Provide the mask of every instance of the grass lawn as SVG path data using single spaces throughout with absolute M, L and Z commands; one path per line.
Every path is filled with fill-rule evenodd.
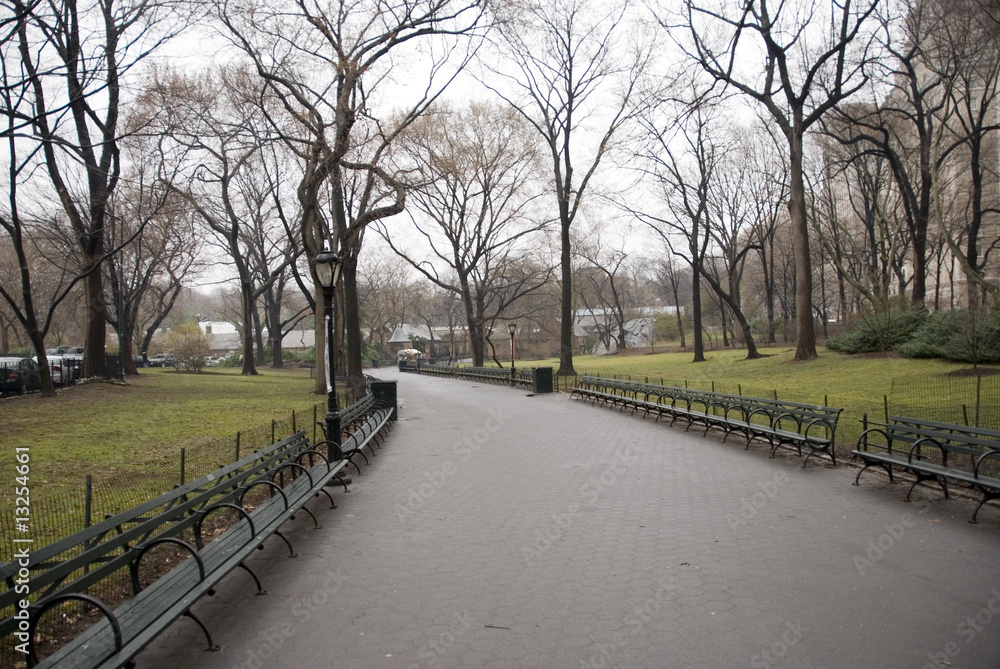
M 864 413 L 876 421 L 884 416 L 884 397 L 891 394 L 894 379 L 927 375 L 940 377 L 942 384 L 948 384 L 947 373 L 969 366 L 937 360 L 925 360 L 859 355 L 847 355 L 820 349 L 818 359 L 804 362 L 793 362 L 794 347 L 761 348 L 766 357 L 755 360 L 745 360 L 745 351 L 719 350 L 706 352 L 706 362 L 694 364 L 692 352 L 601 356 L 574 356 L 574 365 L 578 374 L 592 374 L 659 383 L 708 389 L 724 392 L 763 397 L 773 397 L 776 391 L 780 399 L 844 408 L 838 427 L 838 455 L 848 454 L 860 433 L 860 421 Z M 558 368 L 558 359 L 523 364 L 534 366 L 545 364 Z M 924 400 L 929 404 L 940 401 L 929 394 Z
M 241 431 L 242 454 L 269 443 L 271 420 L 284 421 L 278 431 L 290 432 L 289 414 L 295 409 L 298 429 L 311 430 L 313 405 L 325 403 L 325 398 L 312 393 L 314 382 L 307 369 L 265 370 L 257 377 L 241 377 L 239 369 L 215 368 L 196 375 L 165 369 L 146 369 L 137 377 L 129 377 L 126 385 L 102 382 L 85 384 L 60 390 L 56 399 L 37 396 L 13 397 L 0 402 L 0 433 L 5 455 L 0 461 L 0 476 L 10 483 L 0 493 L 0 509 L 13 502 L 9 495 L 14 479 L 14 447 L 30 446 L 30 484 L 33 504 L 69 488 L 80 489 L 88 473 L 98 480 L 116 481 L 147 481 L 150 494 L 166 491 L 179 479 L 180 448 L 186 448 L 188 480 L 234 459 L 236 432 Z

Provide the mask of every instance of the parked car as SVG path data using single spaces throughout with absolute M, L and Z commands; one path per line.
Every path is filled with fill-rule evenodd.
M 158 353 L 149 359 L 149 367 L 173 367 L 176 363 L 176 358 L 174 354 L 170 353 Z
M 65 385 L 75 380 L 79 370 L 79 366 L 74 360 L 65 360 L 62 356 L 55 354 L 47 354 L 46 358 L 50 368 L 50 373 L 52 380 L 54 386 Z M 35 362 L 37 366 L 37 358 L 34 358 Z
M 0 392 L 7 394 L 17 393 L 22 394 L 40 389 L 40 375 L 37 363 L 30 358 L 9 356 L 0 358 Z

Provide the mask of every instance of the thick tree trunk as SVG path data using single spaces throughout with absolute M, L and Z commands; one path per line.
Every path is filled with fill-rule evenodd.
M 254 352 L 255 354 L 252 312 L 253 308 L 252 289 L 248 282 L 241 280 L 241 311 L 242 329 L 241 334 L 242 368 L 241 375 L 258 375 L 254 360 Z
M 560 335 L 560 363 L 557 374 L 563 376 L 575 376 L 576 372 L 574 368 L 573 357 L 574 325 L 571 253 L 570 224 L 567 213 L 562 219 L 561 232 L 561 312 Z M 560 208 L 566 203 L 560 203 Z
M 266 360 L 263 336 L 263 328 L 260 318 L 260 314 L 255 304 L 251 311 L 253 321 L 254 341 L 256 353 L 256 362 L 257 366 L 265 366 Z
M 463 276 L 459 279 L 459 284 L 468 330 L 468 342 L 474 367 L 483 367 L 485 359 L 485 351 L 483 327 L 482 321 L 477 318 L 477 311 L 467 277 Z
M 697 262 L 692 271 L 692 308 L 694 357 L 692 362 L 705 362 L 702 326 L 702 310 L 701 303 L 700 282 L 701 270 Z
M 797 329 L 796 351 L 794 359 L 799 361 L 815 359 L 817 355 L 814 323 L 812 313 L 812 277 L 811 258 L 809 248 L 808 227 L 803 176 L 803 135 L 800 119 L 796 118 L 790 139 L 790 194 L 789 205 L 796 284 L 795 296 Z
M 92 270 L 83 280 L 83 286 L 86 323 L 84 337 L 84 348 L 83 377 L 104 376 L 106 363 L 105 353 L 107 317 L 103 281 L 103 276 L 100 266 L 100 255 L 90 257 L 87 261 Z
M 343 293 L 344 336 L 346 340 L 346 368 L 349 385 L 355 393 L 359 393 L 365 386 L 365 378 L 363 369 L 360 318 L 358 299 L 357 274 L 358 253 L 359 249 L 352 248 L 349 252 L 344 254 L 342 275 Z

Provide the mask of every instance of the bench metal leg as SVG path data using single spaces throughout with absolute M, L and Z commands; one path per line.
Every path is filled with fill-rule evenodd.
M 335 475 L 335 480 L 342 485 L 343 485 L 345 493 L 349 492 L 348 486 L 342 474 L 340 473 Z M 336 508 L 334 504 L 334 508 Z M 332 503 L 332 497 L 331 500 Z
M 891 466 L 884 463 L 876 462 L 867 462 L 858 473 L 855 481 L 853 485 L 858 486 L 861 474 L 867 469 L 872 466 L 878 466 L 883 468 L 887 473 L 889 477 L 890 483 L 895 483 L 892 471 Z
M 312 519 L 314 523 L 314 529 L 320 529 L 321 526 L 319 525 L 318 520 L 314 514 L 304 505 L 301 508 L 301 510 L 305 511 Z M 290 519 L 294 519 L 293 515 Z
M 977 516 L 979 511 L 987 502 L 1000 499 L 1000 493 L 988 492 L 990 491 L 983 491 L 984 496 L 974 511 L 971 519 L 969 522 L 974 524 L 977 523 Z
M 949 498 L 949 494 L 947 486 L 947 481 L 942 477 L 935 474 L 929 475 L 925 475 L 920 473 L 916 473 L 917 479 L 911 486 L 906 496 L 904 501 L 909 502 L 912 492 L 916 486 L 924 481 L 936 481 L 942 488 L 945 499 Z
M 331 504 L 330 508 L 333 509 L 337 508 L 337 507 L 332 497 L 326 489 L 322 487 L 321 492 L 327 496 Z M 319 491 L 314 495 L 319 498 Z M 346 491 L 346 484 L 345 489 Z
M 211 636 L 207 628 L 200 619 L 188 610 L 181 614 L 191 619 L 200 627 L 206 638 L 208 646 L 206 650 L 214 652 L 221 650 L 221 647 L 213 643 Z
M 289 557 L 292 558 L 298 557 L 294 550 L 292 545 L 288 539 L 279 531 L 275 531 L 274 534 L 282 539 L 288 548 L 290 553 Z
M 260 596 L 268 594 L 267 591 L 262 588 L 262 584 L 261 582 L 253 570 L 251 569 L 242 562 L 240 562 L 237 566 L 248 572 L 254 580 L 257 587 L 257 591 L 256 595 Z

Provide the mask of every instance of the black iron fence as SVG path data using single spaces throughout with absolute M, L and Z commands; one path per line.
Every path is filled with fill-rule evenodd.
M 45 521 L 32 526 L 34 546 L 42 546 L 72 534 L 109 516 L 124 511 L 175 487 L 208 474 L 248 454 L 261 449 L 299 430 L 305 430 L 315 443 L 319 437 L 317 423 L 325 409 L 315 404 L 305 415 L 294 411 L 286 418 L 238 432 L 233 437 L 216 439 L 194 447 L 182 448 L 157 462 L 145 464 L 141 470 L 124 471 L 112 476 L 98 478 L 87 475 L 79 484 L 54 491 L 44 490 L 31 497 L 31 516 Z M 14 496 L 7 491 L 0 491 L 0 536 L 15 537 Z M 0 547 L 0 563 L 10 561 L 13 545 Z

